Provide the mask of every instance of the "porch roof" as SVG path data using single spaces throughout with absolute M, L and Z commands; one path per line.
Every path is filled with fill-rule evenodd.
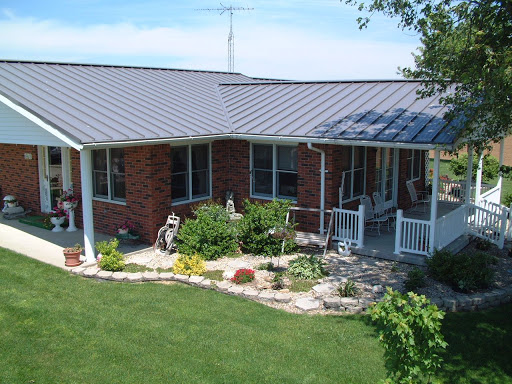
M 189 138 L 235 136 L 262 138 L 286 138 L 299 141 L 326 141 L 342 144 L 361 142 L 372 144 L 412 144 L 434 147 L 438 145 L 450 146 L 455 140 L 455 133 L 442 118 L 447 109 L 441 106 L 438 97 L 417 100 L 416 92 L 421 84 L 415 81 L 290 82 L 255 79 L 237 73 L 113 66 L 0 61 L 0 101 L 24 115 L 51 133 L 62 135 L 78 145 L 118 145 L 141 144 Z M 3 139 L 0 128 L 0 142 L 7 142 Z

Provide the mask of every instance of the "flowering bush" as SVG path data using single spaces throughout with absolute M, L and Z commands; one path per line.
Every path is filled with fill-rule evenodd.
M 70 189 L 63 191 L 59 199 L 62 202 L 67 202 L 74 203 L 79 201 L 78 197 L 76 196 L 75 195 L 72 188 L 68 188 Z
M 121 230 L 131 232 L 135 229 L 135 226 L 131 221 L 127 220 L 121 225 L 117 225 L 116 228 L 117 231 Z
M 255 271 L 251 269 L 240 269 L 236 271 L 234 276 L 230 280 L 236 284 L 243 284 L 254 280 L 255 276 Z

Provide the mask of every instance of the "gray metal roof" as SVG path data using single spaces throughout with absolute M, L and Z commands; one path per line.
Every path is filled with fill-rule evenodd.
M 450 144 L 454 142 L 455 136 L 452 130 L 442 118 L 447 108 L 440 105 L 438 96 L 419 100 L 416 92 L 421 86 L 419 81 L 359 81 L 355 82 L 302 82 L 220 85 L 219 90 L 234 132 L 264 135 L 286 136 L 349 140 L 425 144 L 423 143 Z
M 416 92 L 421 85 L 418 81 L 284 82 L 255 79 L 235 73 L 93 65 L 0 61 L 0 94 L 37 116 L 64 134 L 81 144 L 138 141 L 231 134 L 281 136 L 309 139 L 329 139 L 341 142 L 354 140 L 398 143 L 433 144 L 452 144 L 456 137 L 442 118 L 447 108 L 440 106 L 438 97 L 418 100 Z

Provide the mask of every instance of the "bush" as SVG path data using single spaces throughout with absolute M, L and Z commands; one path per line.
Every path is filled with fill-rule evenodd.
M 309 256 L 302 255 L 294 259 L 289 262 L 288 273 L 289 274 L 294 277 L 300 279 L 312 280 L 326 275 L 327 273 L 324 267 L 325 263 L 320 259 L 313 255 Z
M 355 284 L 352 280 L 348 279 L 345 283 L 339 286 L 338 291 L 341 297 L 353 297 L 357 295 L 359 291 Z
M 193 211 L 197 219 L 187 219 L 180 229 L 177 236 L 177 247 L 180 253 L 186 255 L 193 255 L 198 254 L 207 260 L 215 260 L 221 257 L 234 254 L 238 248 L 238 243 L 236 233 L 236 224 L 229 222 L 229 215 L 224 207 L 218 204 L 211 204 L 203 204 Z
M 203 275 L 206 271 L 206 264 L 204 260 L 198 255 L 181 255 L 175 262 L 173 266 L 173 273 L 191 276 L 192 275 L 199 276 Z
M 420 269 L 416 267 L 415 267 L 410 271 L 408 273 L 408 277 L 406 281 L 404 282 L 404 286 L 407 291 L 416 291 L 417 289 L 425 286 L 425 273 Z
M 507 206 L 509 208 L 512 203 L 512 193 L 507 193 L 503 198 L 503 205 Z
M 251 269 L 240 269 L 236 271 L 234 275 L 230 280 L 236 284 L 243 284 L 254 280 L 255 276 L 255 271 Z
M 239 223 L 238 229 L 239 233 L 239 239 L 242 243 L 242 247 L 244 251 L 257 255 L 280 256 L 282 247 L 282 240 L 269 235 L 272 231 L 281 232 L 284 230 L 291 236 L 285 240 L 285 244 L 284 253 L 291 253 L 296 249 L 296 245 L 293 239 L 294 235 L 294 226 L 290 224 L 286 225 L 286 216 L 291 206 L 291 202 L 287 200 L 277 200 L 264 204 L 258 202 L 252 203 L 246 199 L 244 202 L 244 216 Z
M 494 157 L 488 154 L 485 154 L 483 160 L 482 179 L 485 181 L 489 181 L 497 177 L 499 170 L 499 161 Z M 466 179 L 467 175 L 468 155 L 465 153 L 452 158 L 449 165 L 451 171 L 458 177 L 462 179 Z M 477 167 L 478 169 L 477 157 L 474 160 L 472 171 L 472 178 L 476 180 Z
M 109 242 L 105 241 L 97 242 L 95 246 L 98 251 L 101 255 L 101 257 L 98 263 L 100 268 L 103 270 L 115 272 L 118 271 L 122 271 L 125 267 L 124 254 L 116 250 L 120 244 L 118 239 L 112 238 Z
M 430 383 L 430 378 L 441 365 L 442 360 L 439 354 L 439 350 L 446 348 L 447 344 L 441 332 L 441 321 L 444 317 L 444 312 L 440 311 L 435 305 L 430 305 L 429 300 L 412 292 L 404 295 L 389 288 L 382 302 L 372 306 L 371 311 L 372 320 L 377 323 L 379 330 L 379 338 L 385 349 L 385 361 L 388 374 L 389 382 L 404 383 L 422 383 L 426 377 Z
M 491 285 L 494 276 L 494 272 L 489 266 L 497 263 L 497 258 L 486 253 L 478 252 L 470 254 L 462 253 L 454 254 L 448 251 L 438 251 L 436 250 L 431 258 L 427 259 L 427 263 L 431 276 L 436 280 L 447 283 L 455 290 L 465 292 L 487 288 Z
M 107 255 L 109 254 L 118 248 L 119 244 L 119 240 L 117 238 L 113 238 L 108 241 L 109 242 L 105 241 L 97 242 L 95 246 L 98 252 L 102 254 L 103 255 Z

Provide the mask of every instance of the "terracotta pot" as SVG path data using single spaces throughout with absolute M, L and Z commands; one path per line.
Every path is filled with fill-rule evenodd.
M 80 257 L 81 251 L 76 251 L 72 252 L 64 252 L 65 260 L 65 266 L 72 267 L 79 266 L 82 262 L 80 261 Z

